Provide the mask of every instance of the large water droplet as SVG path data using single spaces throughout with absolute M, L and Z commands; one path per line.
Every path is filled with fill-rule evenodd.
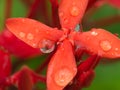
M 100 47 L 105 51 L 109 51 L 112 47 L 109 41 L 105 40 L 100 42 Z
M 40 41 L 39 44 L 41 48 L 40 47 L 41 52 L 45 53 L 49 53 L 53 51 L 55 48 L 55 46 L 53 42 L 49 40 L 44 39 L 41 43 Z
M 72 72 L 67 68 L 63 68 L 61 69 L 55 73 L 54 79 L 57 85 L 61 86 L 65 86 L 66 85 L 72 80 L 73 76 Z
M 73 6 L 70 11 L 70 14 L 73 16 L 78 16 L 79 15 L 79 11 L 78 7 L 74 6 Z

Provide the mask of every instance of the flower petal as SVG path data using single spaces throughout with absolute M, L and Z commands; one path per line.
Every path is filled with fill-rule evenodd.
M 73 78 L 76 74 L 77 71 L 76 66 L 75 59 L 73 54 L 72 47 L 69 41 L 68 40 L 64 40 L 66 41 L 63 41 L 63 43 L 61 43 L 53 57 L 52 57 L 50 62 L 48 66 L 47 75 L 47 87 L 48 89 L 46 90 L 62 90 Z M 68 52 L 69 50 L 69 54 Z
M 20 40 L 16 37 L 9 31 L 7 30 L 3 30 L 3 31 L 0 35 L 0 45 L 6 49 L 7 51 L 8 49 L 8 52 L 13 54 L 20 58 L 26 58 L 38 55 L 41 55 L 43 53 L 41 52 L 40 51 L 38 48 L 34 48 L 32 47 Z
M 55 43 L 55 41 L 56 41 L 61 37 L 62 33 L 63 32 L 56 29 L 53 29 L 39 22 L 32 19 L 24 18 L 10 18 L 12 19 L 8 19 L 6 23 L 7 28 L 20 39 L 25 42 L 31 46 L 35 48 L 41 48 L 42 46 L 42 42 L 48 40 L 49 40 L 53 43 Z
M 60 21 L 62 28 L 73 29 L 74 29 L 79 22 L 81 22 L 81 20 L 84 14 L 88 1 L 89 0 L 61 0 L 59 9 L 59 13 Z
M 108 0 L 109 3 L 114 6 L 118 8 L 120 8 L 120 0 Z
M 110 58 L 116 58 L 120 57 L 120 42 L 119 38 L 118 38 L 114 35 L 107 31 L 102 29 L 92 29 L 91 31 L 80 33 L 78 35 L 77 34 L 75 38 L 76 40 L 76 44 L 77 44 L 82 47 L 84 47 L 90 52 L 95 53 L 93 54 L 98 54 L 100 56 Z

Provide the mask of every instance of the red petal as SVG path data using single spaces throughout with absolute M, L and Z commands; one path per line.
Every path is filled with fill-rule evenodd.
M 59 11 L 60 22 L 62 26 L 62 28 L 73 29 L 74 29 L 79 22 L 81 22 L 81 20 L 84 14 L 88 1 L 89 0 L 61 0 L 60 4 Z
M 18 82 L 18 90 L 32 90 L 33 86 L 33 83 L 32 78 L 29 72 L 25 67 L 23 70 L 21 70 Z
M 11 18 L 13 19 L 8 19 L 6 23 L 8 29 L 20 39 L 22 40 L 31 46 L 37 48 L 41 48 L 42 46 L 42 42 L 46 40 L 49 40 L 53 43 L 58 40 L 61 36 L 62 35 L 62 31 L 56 30 L 58 29 L 53 29 L 37 21 L 31 19 L 25 18 Z
M 114 35 L 107 31 L 102 29 L 92 29 L 91 31 L 80 33 L 77 35 L 76 36 L 76 43 L 82 47 L 84 47 L 89 51 L 95 54 L 98 54 L 100 56 L 110 58 L 116 58 L 120 57 L 120 42 L 119 38 L 118 38 Z
M 118 8 L 120 8 L 120 0 L 108 0 L 109 3 L 114 6 Z
M 41 82 L 45 83 L 46 79 L 46 78 L 36 73 L 30 69 L 26 66 L 23 66 L 21 70 L 20 70 L 10 77 L 10 79 L 11 83 L 18 86 L 20 88 L 18 89 L 23 88 L 29 88 L 29 83 L 31 85 L 35 84 L 40 81 Z M 22 89 L 25 90 L 32 90 L 30 89 Z M 25 86 L 27 87 L 24 87 Z
M 11 62 L 9 54 L 4 52 L 0 50 L 0 81 L 2 82 L 1 78 L 2 80 L 3 78 L 3 80 L 10 75 L 11 71 Z
M 63 41 L 63 43 L 61 43 L 57 50 L 57 51 L 51 59 L 51 60 L 48 66 L 47 75 L 47 87 L 48 89 L 46 90 L 62 90 L 73 78 L 76 74 L 77 71 L 76 66 L 75 59 L 73 54 L 72 47 L 69 41 L 68 40 L 64 40 L 66 41 Z M 69 54 L 68 52 L 69 50 Z
M 15 55 L 20 58 L 25 58 L 33 56 L 40 55 L 42 54 L 39 49 L 34 48 L 28 45 L 14 36 L 10 31 L 6 30 L 4 30 L 0 35 L 0 45 L 2 46 L 6 49 L 11 53 Z

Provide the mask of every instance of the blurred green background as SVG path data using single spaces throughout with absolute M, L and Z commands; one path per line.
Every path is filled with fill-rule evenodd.
M 119 59 L 115 61 L 112 60 L 111 62 L 110 60 L 106 61 L 107 60 L 101 61 L 101 62 L 98 66 L 95 71 L 96 71 L 96 76 L 92 84 L 89 88 L 85 88 L 84 90 L 120 90 L 120 64 Z M 88 19 L 92 21 L 100 20 L 105 17 L 113 16 L 116 15 L 120 15 L 120 10 L 107 4 L 103 5 L 102 7 L 98 8 L 98 10 L 94 12 L 93 16 Z M 11 17 L 25 17 L 27 13 L 27 9 L 23 3 L 22 4 L 21 0 L 13 0 L 12 7 L 12 13 Z M 7 0 L 0 0 L 0 29 L 2 30 L 4 25 L 5 13 L 5 6 L 6 2 L 5 1 Z M 111 25 L 103 26 L 100 27 L 106 29 L 113 33 L 118 33 L 120 36 L 120 21 Z M 30 62 L 26 63 L 29 67 L 34 69 L 35 68 L 43 61 L 43 56 L 42 58 L 38 57 L 36 58 L 33 59 L 35 60 L 30 60 Z

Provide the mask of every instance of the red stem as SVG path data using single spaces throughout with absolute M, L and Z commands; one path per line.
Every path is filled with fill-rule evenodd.
M 36 15 L 37 9 L 38 9 L 40 4 L 42 1 L 43 0 L 35 0 L 31 7 L 27 17 L 30 18 L 34 17 Z
M 36 69 L 36 73 L 41 73 L 45 68 L 48 64 L 54 52 L 52 53 L 51 53 L 43 63 Z
M 59 27 L 60 28 L 59 18 L 58 13 L 58 1 L 56 0 L 50 0 L 52 7 L 52 18 L 53 22 L 52 20 L 53 27 Z
M 31 0 L 20 0 L 26 5 L 24 6 L 30 7 L 32 3 Z

